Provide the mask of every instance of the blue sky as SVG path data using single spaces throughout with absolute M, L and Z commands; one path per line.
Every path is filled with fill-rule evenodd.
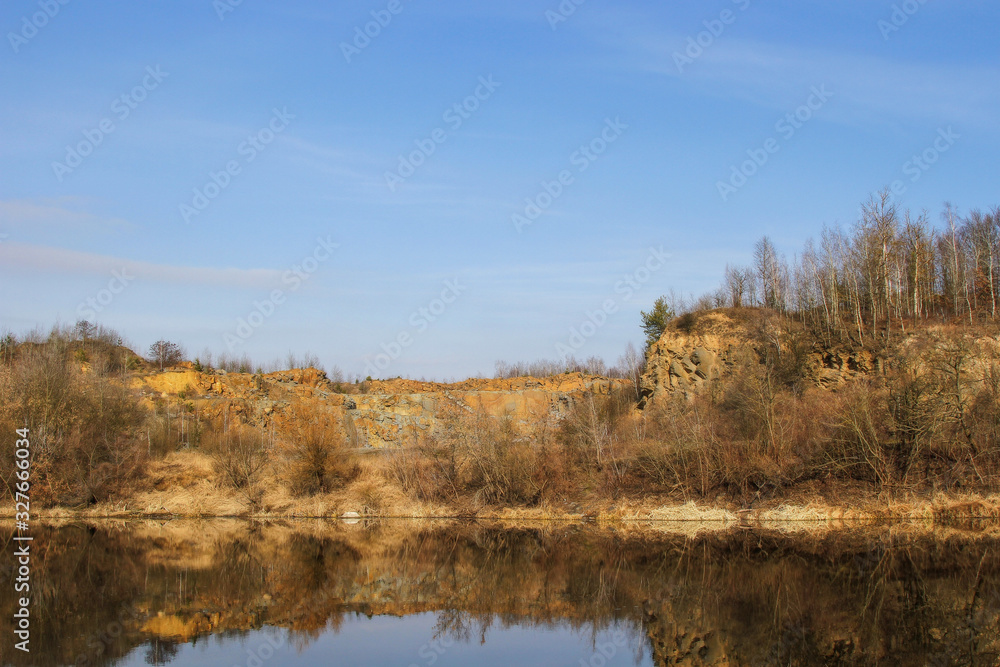
M 18 332 L 87 317 L 119 330 L 140 350 L 159 338 L 179 341 L 193 357 L 202 350 L 245 352 L 260 360 L 309 351 L 351 373 L 389 377 L 458 378 L 493 371 L 494 361 L 554 358 L 564 350 L 614 360 L 629 341 L 640 344 L 639 312 L 668 290 L 697 294 L 716 287 L 726 263 L 748 263 L 754 240 L 767 233 L 790 258 L 824 224 L 851 226 L 869 194 L 898 180 L 901 205 L 937 218 L 946 200 L 964 211 L 996 205 L 1000 68 L 994 42 L 1000 6 L 984 1 L 843 2 L 731 0 L 675 3 L 584 0 L 490 3 L 383 0 L 346 3 L 209 0 L 150 3 L 10 0 L 0 13 L 0 327 Z M 934 163 L 916 166 L 912 158 L 927 151 Z M 730 181 L 734 167 L 753 174 Z

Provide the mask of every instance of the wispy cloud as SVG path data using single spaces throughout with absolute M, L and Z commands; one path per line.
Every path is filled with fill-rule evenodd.
M 277 270 L 177 266 L 145 262 L 60 248 L 9 242 L 0 243 L 0 265 L 4 268 L 17 268 L 48 274 L 56 272 L 73 275 L 107 275 L 112 271 L 124 270 L 139 280 L 176 284 L 227 286 L 250 288 L 264 288 L 274 286 L 283 273 Z
M 382 163 L 374 156 L 354 151 L 328 147 L 309 142 L 294 136 L 282 137 L 284 144 L 295 152 L 294 159 L 310 166 L 320 172 L 337 179 L 349 179 L 357 181 L 368 181 L 373 182 L 372 174 L 377 173 L 377 167 Z
M 71 229 L 83 231 L 119 231 L 133 226 L 124 219 L 95 214 L 84 209 L 85 203 L 81 198 L 61 197 L 55 199 L 33 200 L 26 199 L 10 200 L 0 200 L 0 224 L 13 228 L 19 227 L 44 228 L 63 230 Z
M 706 53 L 704 71 L 700 76 L 748 96 L 762 93 L 783 108 L 797 100 L 802 90 L 818 83 L 825 83 L 840 96 L 844 115 L 851 114 L 861 120 L 877 120 L 888 116 L 916 119 L 946 120 L 985 127 L 994 125 L 995 111 L 1000 95 L 995 87 L 986 86 L 983 82 L 999 80 L 1000 69 L 993 67 L 943 65 L 911 62 L 905 63 L 860 54 L 840 54 L 734 40 Z
M 688 36 L 669 32 L 646 32 L 598 39 L 620 52 L 619 67 L 660 74 L 697 88 L 700 93 L 786 110 L 801 103 L 801 93 L 812 85 L 825 84 L 838 95 L 838 103 L 824 112 L 828 118 L 848 124 L 885 122 L 891 120 L 947 122 L 995 129 L 995 111 L 1000 102 L 1000 89 L 986 83 L 1000 79 L 1000 68 L 994 66 L 949 64 L 913 61 L 905 62 L 875 55 L 743 39 L 726 35 L 707 48 L 694 64 L 679 71 L 674 59 L 674 52 L 683 53 Z

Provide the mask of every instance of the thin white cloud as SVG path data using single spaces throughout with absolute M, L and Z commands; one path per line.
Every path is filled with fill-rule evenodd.
M 762 99 L 779 109 L 788 109 L 804 102 L 800 98 L 811 86 L 825 84 L 840 100 L 840 104 L 830 105 L 830 111 L 846 120 L 877 120 L 884 117 L 922 119 L 993 127 L 995 109 L 1000 98 L 997 89 L 983 84 L 1000 79 L 1000 70 L 994 67 L 964 67 L 912 62 L 899 62 L 867 55 L 834 53 L 747 41 L 732 40 L 719 43 L 706 50 L 702 58 L 679 75 L 671 54 L 662 54 L 648 62 L 649 69 L 674 76 L 688 76 L 719 85 L 745 99 Z
M 0 270 L 12 268 L 22 269 L 39 274 L 61 273 L 75 275 L 110 275 L 112 271 L 125 271 L 137 280 L 152 281 L 174 284 L 187 284 L 263 288 L 274 286 L 283 272 L 269 269 L 248 269 L 177 266 L 151 263 L 60 248 L 8 242 L 0 243 Z
M 295 136 L 290 135 L 283 138 L 284 142 L 290 147 L 301 152 L 328 160 L 341 162 L 346 161 L 376 165 L 381 162 L 376 157 L 363 153 L 337 148 L 333 148 L 310 142 Z
M 597 41 L 620 52 L 617 67 L 660 74 L 697 88 L 699 92 L 727 99 L 734 98 L 781 111 L 789 111 L 800 105 L 811 86 L 825 84 L 836 96 L 836 104 L 831 104 L 822 112 L 829 119 L 848 124 L 894 121 L 945 122 L 995 129 L 995 110 L 1000 104 L 1000 89 L 989 84 L 1000 79 L 1000 67 L 984 65 L 962 65 L 900 60 L 857 52 L 845 52 L 744 39 L 728 34 L 723 35 L 680 71 L 673 54 L 684 53 L 689 35 L 667 31 L 652 31 L 645 27 L 639 35 L 622 20 L 604 16 L 622 29 L 597 33 Z
M 295 152 L 292 159 L 310 167 L 315 171 L 331 177 L 339 181 L 345 179 L 356 181 L 370 180 L 372 169 L 367 168 L 378 164 L 378 160 L 372 156 L 350 151 L 322 146 L 306 141 L 294 136 L 289 135 L 282 138 L 283 143 Z
M 86 231 L 100 231 L 119 230 L 131 227 L 131 223 L 123 219 L 99 215 L 83 210 L 83 202 L 77 198 L 61 197 L 54 199 L 32 200 L 25 199 L 15 200 L 0 200 L 0 224 L 13 228 L 17 227 L 71 229 Z

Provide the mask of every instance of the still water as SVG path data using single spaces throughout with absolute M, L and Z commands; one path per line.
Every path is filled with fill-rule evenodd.
M 537 523 L 513 528 L 472 522 L 390 521 L 366 523 L 197 521 L 76 523 L 33 527 L 31 654 L 15 651 L 11 622 L 15 608 L 11 527 L 2 527 L 0 663 L 18 665 L 213 665 L 263 667 L 283 665 L 357 665 L 419 667 L 526 665 L 607 666 L 630 665 L 1000 665 L 1000 530 L 993 524 L 933 530 L 925 526 L 842 527 L 818 531 L 741 528 L 697 532 L 692 525 L 655 524 L 623 527 Z

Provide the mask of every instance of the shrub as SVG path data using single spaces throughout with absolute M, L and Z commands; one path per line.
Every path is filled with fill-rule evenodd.
M 510 416 L 494 417 L 484 411 L 459 404 L 442 406 L 440 431 L 421 442 L 393 453 L 388 461 L 389 473 L 405 491 L 422 499 L 469 499 L 476 505 L 529 505 L 539 502 L 545 483 L 538 476 L 538 452 L 530 440 L 518 427 Z
M 237 425 L 229 428 L 221 434 L 212 449 L 212 454 L 215 461 L 217 470 L 231 487 L 237 489 L 245 489 L 255 483 L 268 461 L 268 442 L 264 433 L 249 426 Z
M 475 500 L 489 504 L 532 504 L 538 501 L 540 489 L 533 476 L 536 453 L 529 441 L 521 436 L 511 417 L 495 418 L 477 411 L 472 417 L 461 422 L 459 430 L 451 435 L 460 438 L 458 445 L 459 476 L 460 484 L 474 491 Z
M 722 399 L 714 403 L 709 396 L 699 396 L 690 401 L 680 397 L 654 405 L 643 417 L 644 431 L 638 443 L 637 467 L 647 485 L 684 497 L 712 497 L 721 493 L 747 505 L 759 499 L 780 494 L 783 489 L 820 474 L 832 453 L 829 448 L 838 402 L 835 396 L 820 390 L 807 391 L 799 395 L 786 388 L 777 388 L 769 384 L 765 374 L 747 378 L 745 367 L 721 386 Z
M 255 512 L 261 508 L 264 491 L 261 482 L 261 477 L 268 463 L 272 444 L 266 433 L 261 429 L 241 424 L 230 424 L 227 417 L 224 429 L 211 438 L 207 447 L 213 460 L 215 470 L 224 483 L 239 492 L 250 511 Z
M 698 403 L 689 404 L 685 399 L 678 397 L 668 402 L 662 402 L 651 408 L 644 418 L 646 429 L 638 445 L 637 467 L 647 480 L 660 489 L 679 494 L 687 500 L 691 495 L 706 497 L 714 485 L 710 457 L 714 436 L 711 420 L 705 419 Z
M 179 392 L 177 401 L 158 397 L 153 399 L 153 409 L 146 423 L 147 439 L 147 447 L 152 455 L 162 457 L 180 448 L 200 446 L 206 427 L 211 423 L 206 423 L 199 412 L 195 410 L 193 403 L 184 400 L 189 391 L 195 393 L 189 389 L 185 391 Z
M 92 503 L 122 495 L 142 473 L 146 459 L 146 447 L 141 433 L 147 414 L 137 394 L 117 380 L 93 372 L 85 373 L 71 360 L 65 340 L 55 337 L 49 343 L 20 348 L 11 362 L 0 367 L 0 426 L 4 433 L 12 433 L 14 428 L 29 427 L 33 472 L 33 497 L 41 504 L 52 501 L 66 504 Z M 13 461 L 12 440 L 2 438 L 2 455 Z M 10 489 L 13 478 L 5 475 L 5 482 Z
M 868 381 L 857 381 L 845 390 L 829 452 L 828 465 L 833 472 L 872 482 L 879 491 L 886 485 L 892 485 L 896 479 L 896 467 L 892 448 L 886 428 L 891 419 L 885 398 L 885 390 Z
M 289 414 L 290 426 L 279 436 L 279 446 L 285 463 L 288 483 L 295 495 L 310 495 L 329 492 L 355 478 L 360 470 L 348 449 L 345 438 L 333 415 L 329 412 L 315 413 L 296 406 Z
M 634 405 L 631 391 L 627 389 L 617 389 L 606 395 L 585 394 L 573 407 L 560 426 L 557 438 L 564 448 L 565 454 L 576 475 L 584 475 L 614 497 L 626 487 L 635 463 L 632 447 L 635 433 L 630 430 L 632 420 L 630 415 Z
M 457 475 L 458 466 L 454 448 L 440 444 L 432 440 L 417 445 L 403 446 L 386 454 L 386 467 L 388 476 L 397 483 L 404 492 L 417 499 L 425 501 L 437 500 L 441 501 L 456 500 L 459 494 Z

